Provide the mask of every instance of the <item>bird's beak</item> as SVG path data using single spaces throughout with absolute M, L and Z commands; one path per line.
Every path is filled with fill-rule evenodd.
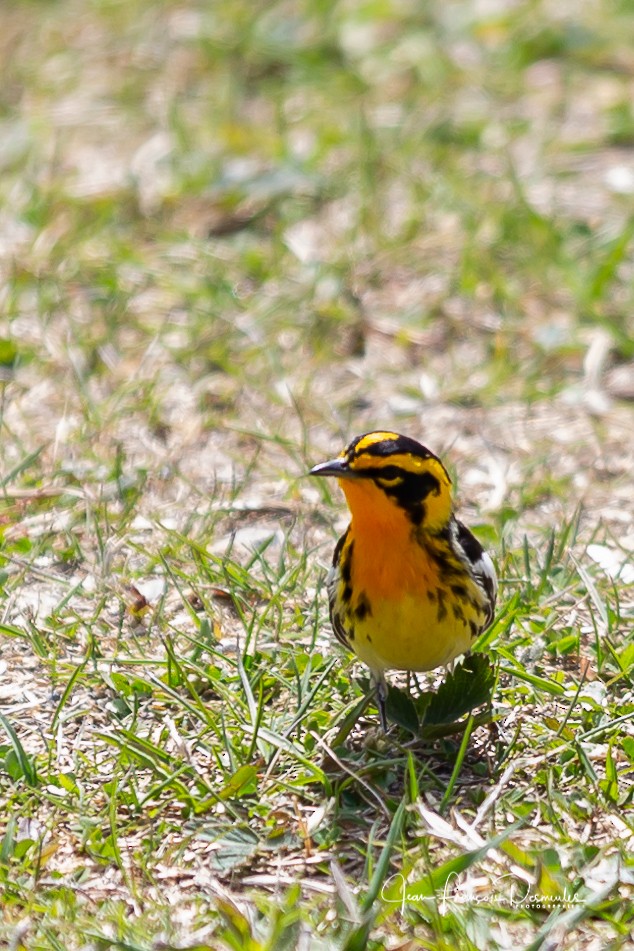
M 326 477 L 331 476 L 339 478 L 353 478 L 356 474 L 348 468 L 348 464 L 346 460 L 341 458 L 336 458 L 331 460 L 318 464 L 309 471 L 308 475 L 313 476 L 321 476 Z

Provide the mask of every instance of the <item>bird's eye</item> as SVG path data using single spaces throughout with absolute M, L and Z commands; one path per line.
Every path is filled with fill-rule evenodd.
M 382 483 L 389 483 L 399 481 L 402 479 L 401 473 L 397 466 L 389 465 L 381 469 L 380 475 L 378 477 L 378 481 Z

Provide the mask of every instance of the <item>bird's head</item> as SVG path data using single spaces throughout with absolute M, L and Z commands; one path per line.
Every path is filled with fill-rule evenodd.
M 388 523 L 405 515 L 410 525 L 434 532 L 442 530 L 448 523 L 452 510 L 451 479 L 439 458 L 414 439 L 393 432 L 375 431 L 354 438 L 337 458 L 314 466 L 309 474 L 315 476 L 337 477 L 345 495 L 353 518 Z

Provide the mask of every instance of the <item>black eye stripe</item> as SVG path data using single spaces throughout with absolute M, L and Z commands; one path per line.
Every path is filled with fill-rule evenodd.
M 375 481 L 386 494 L 395 499 L 398 505 L 407 508 L 414 504 L 422 501 L 430 494 L 438 495 L 440 491 L 440 482 L 432 473 L 428 472 L 415 473 L 409 472 L 396 466 L 389 466 L 385 467 L 375 467 L 356 470 L 357 474 Z M 396 477 L 393 484 L 381 484 L 382 480 L 392 481 L 392 477 Z
M 394 482 L 397 480 L 402 480 L 406 474 L 402 469 L 394 465 L 389 465 L 376 470 L 372 470 L 378 473 L 372 477 L 380 481 Z
M 356 475 L 378 481 L 384 480 L 388 482 L 394 481 L 398 479 L 402 480 L 412 475 L 406 471 L 395 465 L 380 467 L 373 467 L 355 468 L 354 471 Z
M 420 460 L 435 460 L 444 472 L 447 483 L 451 485 L 451 480 L 446 470 L 438 456 L 412 438 L 401 435 L 378 432 L 362 434 L 351 441 L 342 454 L 348 464 L 358 474 L 367 474 L 373 478 L 378 478 L 375 470 L 380 467 L 371 466 L 363 472 L 357 467 L 360 460 L 368 462 L 374 458 L 386 460 L 390 457 L 407 457 Z M 399 466 L 395 467 L 409 476 L 409 471 Z M 372 437 L 376 437 L 372 442 Z
M 429 494 L 438 495 L 440 491 L 440 484 L 438 479 L 428 472 L 418 474 L 406 473 L 404 479 L 393 487 L 384 489 L 388 495 L 394 498 L 399 506 L 406 508 L 424 501 Z

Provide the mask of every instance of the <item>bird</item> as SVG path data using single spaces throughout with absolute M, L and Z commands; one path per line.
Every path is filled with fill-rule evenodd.
M 383 730 L 388 731 L 386 670 L 422 672 L 450 665 L 457 657 L 468 652 L 476 639 L 492 623 L 497 595 L 497 578 L 493 561 L 473 534 L 454 514 L 451 479 L 441 459 L 414 438 L 389 431 L 372 431 L 355 437 L 337 457 L 310 468 L 309 476 L 337 478 L 346 499 L 352 519 L 337 543 L 326 580 L 331 624 L 335 637 L 369 667 Z

